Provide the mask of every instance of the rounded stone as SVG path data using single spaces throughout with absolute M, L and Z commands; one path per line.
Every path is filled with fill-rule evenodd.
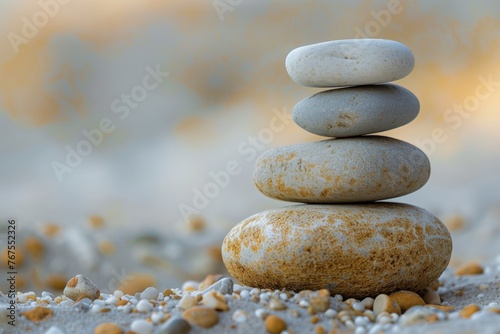
M 403 78 L 411 72 L 414 66 L 414 57 L 410 49 L 404 45 L 396 41 L 380 39 L 352 39 L 348 40 L 338 40 L 303 46 L 292 50 L 286 58 L 286 69 L 292 80 L 301 85 L 312 87 L 333 87 L 365 85 L 389 82 Z
M 418 99 L 408 90 L 400 86 L 392 84 L 384 84 L 380 85 L 361 86 L 330 90 L 321 92 L 299 102 L 294 108 L 292 114 L 294 122 L 306 131 L 322 136 L 333 137 L 344 137 L 357 136 L 390 130 L 406 124 L 415 119 L 419 112 L 420 106 Z
M 440 276 L 447 266 L 451 255 L 452 243 L 448 230 L 435 216 L 420 208 L 406 204 L 392 203 L 370 203 L 365 204 L 331 205 L 298 205 L 270 210 L 254 215 L 235 226 L 224 239 L 222 247 L 223 261 L 231 275 L 245 285 L 261 288 L 295 290 L 293 291 L 327 289 L 333 294 L 340 294 L 346 297 L 362 298 L 402 290 L 418 291 L 423 289 Z
M 422 187 L 427 181 L 430 175 L 430 164 L 426 154 L 413 145 L 396 139 L 379 136 L 366 136 L 362 137 L 339 138 L 275 148 L 266 152 L 257 160 L 254 172 L 254 184 L 264 195 L 280 200 L 310 203 L 349 203 L 381 200 L 406 195 Z

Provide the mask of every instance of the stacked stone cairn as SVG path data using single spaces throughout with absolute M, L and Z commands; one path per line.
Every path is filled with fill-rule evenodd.
M 305 203 L 261 212 L 241 222 L 232 229 L 223 241 L 222 256 L 229 273 L 243 284 L 254 287 L 297 291 L 327 289 L 332 293 L 355 298 L 387 294 L 399 290 L 422 291 L 441 275 L 449 263 L 452 247 L 450 234 L 438 218 L 423 209 L 406 204 L 379 201 L 409 194 L 422 187 L 430 177 L 430 163 L 425 153 L 408 143 L 392 138 L 370 134 L 397 128 L 410 122 L 418 115 L 420 107 L 418 99 L 407 89 L 389 82 L 403 78 L 411 72 L 414 66 L 414 56 L 408 47 L 396 41 L 377 39 L 357 39 L 332 41 L 300 47 L 290 52 L 286 59 L 286 68 L 290 76 L 296 83 L 311 87 L 337 87 L 316 94 L 299 102 L 294 108 L 292 115 L 295 123 L 305 130 L 331 139 L 280 147 L 266 152 L 257 160 L 254 175 L 254 183 L 262 193 L 274 199 Z

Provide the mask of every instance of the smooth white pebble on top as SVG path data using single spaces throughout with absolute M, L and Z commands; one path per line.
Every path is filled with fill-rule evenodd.
M 381 39 L 349 39 L 331 41 L 299 47 L 291 51 L 286 58 L 286 69 L 292 80 L 301 85 L 312 87 L 336 87 L 375 84 L 389 82 L 403 78 L 411 72 L 415 62 L 414 57 L 410 49 L 404 45 L 396 41 Z

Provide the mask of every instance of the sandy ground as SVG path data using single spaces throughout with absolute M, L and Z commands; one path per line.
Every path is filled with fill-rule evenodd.
M 444 284 L 439 290 L 440 294 L 445 301 L 459 311 L 463 306 L 474 303 L 478 305 L 483 309 L 468 319 L 457 318 L 457 312 L 445 313 L 447 319 L 432 323 L 425 323 L 407 326 L 402 325 L 397 321 L 393 324 L 387 325 L 384 329 L 384 333 L 500 333 L 500 314 L 485 311 L 491 303 L 499 302 L 500 309 L 500 271 L 498 262 L 491 266 L 487 266 L 487 274 L 464 277 L 455 277 L 451 272 L 446 272 L 441 280 Z M 113 307 L 107 313 L 87 311 L 70 306 L 49 305 L 54 312 L 54 317 L 36 324 L 18 315 L 15 330 L 8 325 L 2 324 L 1 333 L 44 333 L 54 325 L 65 333 L 92 333 L 95 327 L 104 322 L 111 322 L 119 324 L 124 331 L 129 330 L 132 322 L 136 319 L 145 319 L 151 316 L 151 312 L 145 313 L 125 313 Z M 266 333 L 264 321 L 255 314 L 256 309 L 267 309 L 267 306 L 249 300 L 234 300 L 228 295 L 229 310 L 224 312 L 218 312 L 219 318 L 218 324 L 208 330 L 194 325 L 189 333 Z M 292 329 L 297 333 L 314 333 L 316 327 L 320 326 L 324 327 L 327 333 L 332 327 L 332 322 L 324 313 L 318 312 L 319 321 L 315 324 L 310 323 L 312 317 L 305 308 L 300 306 L 295 301 L 286 301 L 287 310 L 269 312 L 277 315 L 284 319 L 288 329 Z M 171 300 L 163 311 L 175 317 L 182 314 L 177 305 L 178 301 Z M 245 310 L 248 314 L 248 319 L 241 323 L 235 321 L 232 316 L 236 310 Z M 343 303 L 331 297 L 330 308 L 340 312 Z M 17 311 L 21 312 L 33 308 L 28 304 L 17 304 Z M 347 332 L 350 331 L 338 321 L 339 328 L 336 333 L 343 329 Z M 297 310 L 301 316 L 293 316 L 291 310 Z M 460 297 L 455 293 L 461 289 L 465 293 Z M 157 329 L 161 326 L 155 325 Z
M 500 255 L 480 264 L 483 274 L 456 276 L 454 268 L 448 268 L 441 277 L 438 291 L 444 306 L 452 306 L 453 310 L 444 311 L 426 308 L 438 316 L 433 320 L 426 314 L 421 321 L 405 319 L 405 315 L 394 318 L 384 325 L 371 322 L 365 323 L 362 330 L 338 318 L 341 311 L 349 308 L 340 296 L 329 296 L 329 309 L 336 311 L 318 312 L 310 315 L 309 304 L 302 301 L 308 298 L 292 293 L 284 301 L 286 310 L 271 310 L 269 302 L 273 295 L 266 297 L 264 291 L 253 290 L 248 297 L 244 295 L 243 290 L 251 292 L 252 288 L 235 285 L 233 293 L 224 295 L 230 309 L 217 312 L 218 320 L 216 325 L 208 329 L 193 325 L 189 333 L 267 333 L 261 312 L 278 315 L 284 320 L 287 326 L 285 333 L 442 333 L 500 333 L 500 312 L 500 296 Z M 159 331 L 166 317 L 181 317 L 184 310 L 179 306 L 180 298 L 185 294 L 196 294 L 196 291 L 185 292 L 180 289 L 174 289 L 175 294 L 180 297 L 165 297 L 160 294 L 157 305 L 150 311 L 143 313 L 137 312 L 135 305 L 127 311 L 113 305 L 97 306 L 86 299 L 75 304 L 72 300 L 61 301 L 54 298 L 62 294 L 53 294 L 43 302 L 41 292 L 36 292 L 37 302 L 30 300 L 24 303 L 18 302 L 23 299 L 23 294 L 18 293 L 16 308 L 16 326 L 14 327 L 5 322 L 6 316 L 2 317 L 3 322 L 0 328 L 0 333 L 59 333 L 52 327 L 56 327 L 64 333 L 94 333 L 94 328 L 105 322 L 117 323 L 125 333 L 130 330 L 132 322 L 137 319 L 153 319 L 153 313 L 162 315 L 164 319 L 154 324 L 155 333 L 168 333 Z M 32 322 L 19 314 L 32 309 L 37 305 L 41 305 L 53 310 L 53 316 L 38 322 Z M 458 311 L 470 304 L 476 304 L 481 309 L 469 318 L 463 318 Z M 246 318 L 239 322 L 234 313 L 246 312 Z M 133 304 L 139 296 L 132 293 L 127 296 Z M 9 303 L 7 296 L 1 295 L 0 302 Z M 103 300 L 109 298 L 111 294 L 102 292 Z M 196 285 L 196 282 L 186 282 L 184 287 Z M 158 286 L 158 291 L 162 292 L 164 287 Z M 3 311 L 8 304 L 2 304 Z M 82 304 L 88 301 L 88 307 Z M 132 288 L 135 284 L 131 284 L 128 288 Z M 135 292 L 142 292 L 142 288 Z M 252 301 L 252 294 L 256 294 Z

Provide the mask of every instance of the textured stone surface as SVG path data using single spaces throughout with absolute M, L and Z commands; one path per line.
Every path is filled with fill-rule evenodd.
M 391 138 L 379 136 L 360 137 L 332 139 L 277 148 L 266 152 L 257 160 L 254 172 L 254 183 L 262 193 L 270 197 L 283 200 L 310 203 L 345 203 L 371 201 L 392 198 L 411 193 L 424 185 L 430 176 L 430 162 L 423 152 L 411 144 Z
M 451 255 L 452 245 L 449 233 L 443 224 L 434 216 L 421 208 L 399 203 L 373 203 L 369 204 L 334 205 L 299 205 L 266 211 L 252 216 L 234 227 L 224 239 L 222 249 L 223 260 L 230 274 L 243 284 L 254 287 L 277 289 L 284 288 L 297 291 L 307 289 L 315 290 L 325 288 L 333 294 L 339 293 L 346 297 L 355 297 L 359 298 L 402 290 L 418 291 L 425 288 L 445 270 Z
M 301 85 L 313 87 L 332 87 L 364 85 L 388 82 L 403 78 L 411 72 L 414 66 L 414 57 L 410 49 L 404 45 L 395 41 L 379 39 L 352 39 L 326 42 L 304 46 L 291 50 L 286 59 L 286 69 L 292 80 Z
M 420 107 L 418 99 L 409 91 L 401 86 L 390 84 L 362 86 L 324 91 L 314 95 L 299 102 L 293 109 L 293 120 L 306 131 L 323 136 L 332 137 L 343 137 L 356 136 L 385 131 L 399 127 L 412 121 L 418 114 Z

